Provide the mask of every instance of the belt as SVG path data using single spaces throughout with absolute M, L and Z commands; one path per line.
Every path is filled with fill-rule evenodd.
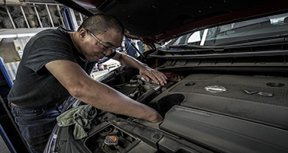
M 21 106 L 17 104 L 15 104 L 11 102 L 8 103 L 10 104 L 8 104 L 11 109 L 11 107 L 22 108 L 32 108 L 34 107 L 29 107 Z
M 8 105 L 11 109 L 11 106 L 15 107 L 19 107 L 19 106 L 11 102 L 8 102 Z
M 54 104 L 41 106 L 37 106 L 33 107 L 34 106 L 30 107 L 32 106 L 28 107 L 30 106 L 23 106 L 16 104 L 12 103 L 14 102 L 9 102 L 8 104 L 10 108 L 13 107 L 24 109 L 45 109 L 53 107 L 57 107 L 60 105 L 58 104 Z

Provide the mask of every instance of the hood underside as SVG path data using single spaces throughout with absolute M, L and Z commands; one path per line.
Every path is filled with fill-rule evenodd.
M 88 16 L 101 12 L 112 15 L 119 19 L 123 24 L 127 30 L 127 35 L 137 37 L 150 42 L 157 42 L 169 39 L 190 31 L 198 29 L 202 29 L 207 27 L 241 20 L 256 17 L 282 12 L 288 10 L 288 0 L 280 0 L 276 1 L 272 0 L 255 0 L 251 1 L 235 0 L 203 0 L 199 1 L 185 0 L 143 0 L 139 1 L 133 0 L 105 0 L 107 1 L 99 0 L 74 0 L 74 3 L 69 0 L 57 0 L 60 2 L 76 9 L 82 13 Z

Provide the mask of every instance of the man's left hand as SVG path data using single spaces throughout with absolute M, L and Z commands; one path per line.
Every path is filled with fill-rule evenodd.
M 167 82 L 167 77 L 162 73 L 156 70 L 151 68 L 148 66 L 144 66 L 143 68 L 139 69 L 139 72 L 142 77 L 147 81 L 149 81 L 153 83 L 158 84 L 162 86 L 166 84 Z

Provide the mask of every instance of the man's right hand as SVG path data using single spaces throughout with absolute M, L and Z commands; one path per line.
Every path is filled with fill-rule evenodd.
M 151 122 L 155 122 L 153 123 L 159 122 L 163 120 L 162 116 L 156 111 L 154 109 L 154 112 L 153 112 L 149 115 L 147 120 Z

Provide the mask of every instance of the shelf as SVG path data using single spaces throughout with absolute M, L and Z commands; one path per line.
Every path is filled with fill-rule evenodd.
M 55 3 L 38 3 L 24 2 L 19 4 L 22 4 L 20 5 L 4 5 L 0 6 L 0 14 L 3 18 L 2 20 L 2 24 L 0 28 L 8 29 L 27 28 L 42 28 L 49 27 L 64 26 L 63 17 L 62 19 L 61 10 L 65 7 L 61 4 Z
M 64 5 L 56 3 L 39 3 L 27 2 L 23 2 L 16 5 L 9 4 L 5 5 L 0 5 L 0 42 L 2 38 L 17 38 L 21 37 L 32 36 L 36 33 L 49 28 L 55 28 L 61 26 L 66 27 L 66 23 L 64 22 L 63 15 L 66 12 L 63 10 L 70 10 L 68 11 L 71 15 L 70 18 L 73 19 L 73 24 L 76 25 L 75 27 L 83 22 L 83 18 L 86 18 L 82 14 L 66 7 Z

